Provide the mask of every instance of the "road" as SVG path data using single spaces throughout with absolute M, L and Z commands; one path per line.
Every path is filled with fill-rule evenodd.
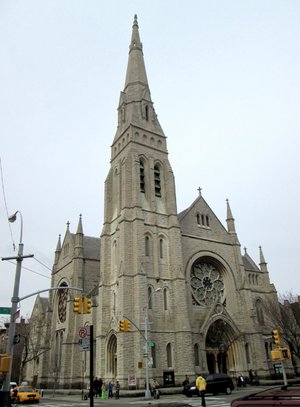
M 121 398 L 118 400 L 112 399 L 106 400 L 102 400 L 98 398 L 94 398 L 94 407 L 144 407 L 150 405 L 160 407 L 171 406 L 178 407 L 201 407 L 201 398 L 195 397 L 188 398 L 181 394 L 175 394 L 173 395 L 164 395 L 158 400 L 147 400 L 140 398 Z M 234 391 L 231 395 L 219 395 L 215 396 L 211 395 L 206 395 L 206 407 L 230 407 L 231 400 L 252 392 L 263 390 L 263 387 L 247 387 L 247 388 Z M 56 406 L 63 407 L 90 407 L 90 400 L 83 401 L 79 396 L 61 396 L 57 394 L 54 399 L 49 397 L 50 396 L 42 398 L 40 405 L 43 407 L 52 407 Z

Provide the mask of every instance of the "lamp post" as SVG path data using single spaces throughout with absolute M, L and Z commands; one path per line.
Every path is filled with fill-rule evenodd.
M 145 308 L 145 318 L 144 322 L 145 326 L 145 345 L 144 349 L 145 367 L 145 381 L 146 379 L 145 399 L 151 399 L 151 395 L 149 383 L 149 376 L 148 355 L 148 323 L 149 309 L 149 305 L 152 295 L 157 292 L 161 290 L 160 286 L 152 292 L 151 293 L 148 299 L 147 305 Z
M 16 211 L 13 215 L 8 218 L 9 222 L 15 222 L 17 218 L 17 214 L 19 214 L 21 220 L 20 241 L 19 241 L 17 257 L 6 257 L 1 260 L 17 260 L 16 268 L 14 285 L 13 296 L 11 299 L 11 308 L 9 330 L 6 352 L 11 358 L 9 371 L 6 373 L 5 378 L 3 384 L 3 391 L 8 393 L 10 389 L 11 374 L 12 368 L 13 349 L 16 324 L 15 319 L 16 321 L 17 315 L 16 316 L 19 299 L 19 291 L 21 272 L 21 267 L 23 258 L 33 257 L 33 254 L 29 255 L 23 255 L 23 244 L 22 240 L 23 236 L 23 220 L 22 215 L 20 211 Z

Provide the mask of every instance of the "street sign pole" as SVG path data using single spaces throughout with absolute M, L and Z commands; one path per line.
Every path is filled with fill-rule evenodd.
M 94 350 L 93 343 L 93 325 L 91 325 L 89 326 L 90 330 L 90 407 L 93 407 L 94 405 L 93 383 L 93 377 L 94 376 L 93 365 L 94 353 L 93 348 Z

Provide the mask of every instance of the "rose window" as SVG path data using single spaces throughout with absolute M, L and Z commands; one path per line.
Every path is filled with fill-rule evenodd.
M 192 266 L 191 277 L 191 281 L 192 293 L 195 300 L 198 304 L 203 305 L 212 305 L 217 299 L 221 297 L 224 291 L 224 284 L 221 276 L 218 270 L 211 263 L 197 262 Z

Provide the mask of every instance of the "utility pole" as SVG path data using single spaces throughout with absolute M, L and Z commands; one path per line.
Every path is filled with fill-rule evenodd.
M 27 255 L 23 255 L 23 248 L 24 246 L 22 242 L 23 228 L 23 221 L 21 212 L 17 211 L 15 214 L 8 218 L 9 222 L 14 222 L 17 217 L 17 213 L 21 214 L 20 215 L 21 221 L 21 225 L 20 240 L 18 248 L 18 253 L 16 257 L 5 257 L 1 260 L 17 260 L 16 268 L 14 285 L 13 296 L 11 300 L 11 309 L 9 329 L 8 340 L 7 345 L 6 352 L 11 359 L 10 362 L 10 366 L 9 370 L 6 374 L 3 384 L 3 396 L 4 402 L 3 407 L 7 407 L 10 406 L 9 394 L 11 377 L 14 340 L 15 331 L 17 314 L 18 309 L 19 295 L 19 291 L 21 272 L 21 268 L 23 259 L 26 258 L 34 257 L 34 254 Z

